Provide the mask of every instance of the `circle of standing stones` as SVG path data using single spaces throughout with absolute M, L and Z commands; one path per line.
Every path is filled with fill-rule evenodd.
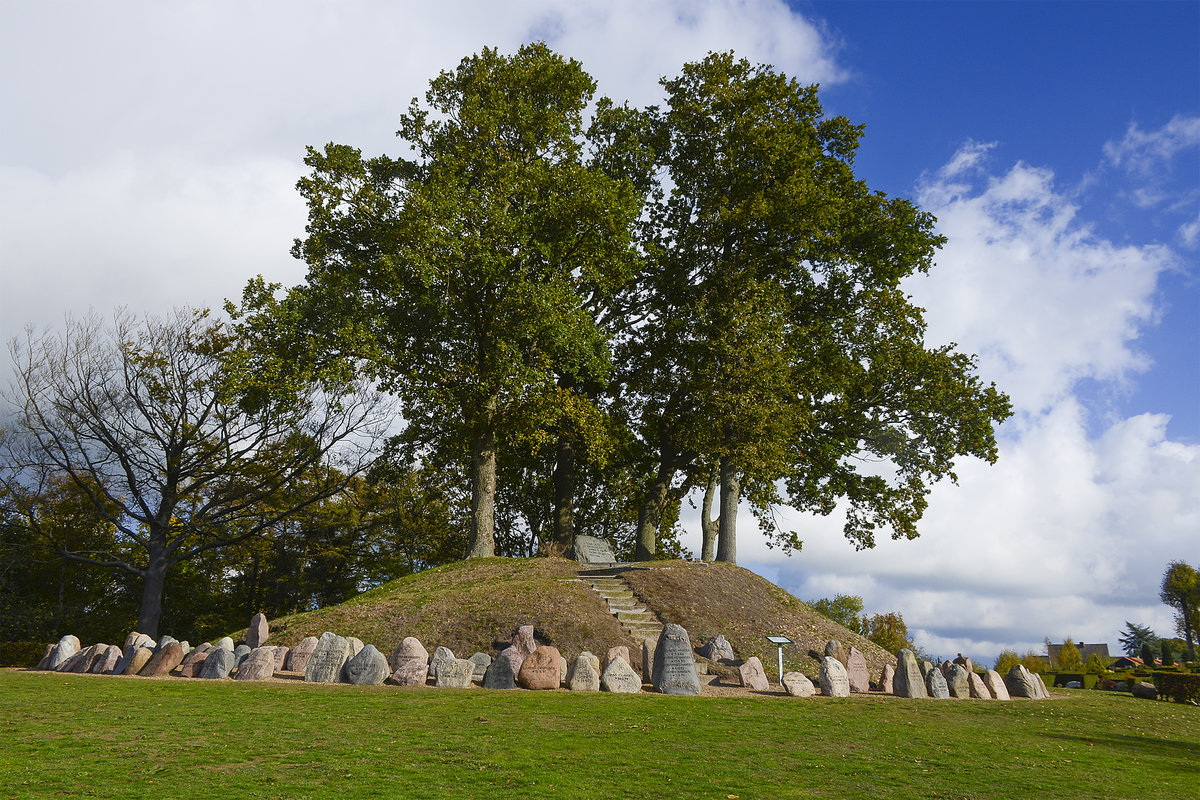
M 175 675 L 186 678 L 264 681 L 281 672 L 302 676 L 305 682 L 462 688 L 550 690 L 564 688 L 577 692 L 639 693 L 646 685 L 663 694 L 696 695 L 718 676 L 709 672 L 709 664 L 723 664 L 736 682 L 750 691 L 768 692 L 772 689 L 761 660 L 756 655 L 739 661 L 726 637 L 717 634 L 694 651 L 686 629 L 667 622 L 657 640 L 642 642 L 641 675 L 634 669 L 628 647 L 612 647 L 601 657 L 584 650 L 570 664 L 557 648 L 536 641 L 534 625 L 520 626 L 496 657 L 481 652 L 461 660 L 448 647 L 438 646 L 432 655 L 416 637 L 406 637 L 388 656 L 371 644 L 330 632 L 304 638 L 292 648 L 268 645 L 269 629 L 263 613 L 252 617 L 245 643 L 236 643 L 229 637 L 193 648 L 166 635 L 157 640 L 138 632 L 130 633 L 121 647 L 100 643 L 84 648 L 78 638 L 69 634 L 47 648 L 36 670 L 152 677 Z M 897 653 L 897 664 L 887 664 L 873 682 L 863 652 L 831 639 L 823 654 L 809 651 L 818 663 L 816 682 L 801 671 L 785 672 L 780 683 L 788 695 L 840 697 L 872 693 L 907 698 L 1006 700 L 1013 698 L 1046 699 L 1050 696 L 1040 676 L 1017 664 L 1004 677 L 994 670 L 976 671 L 969 659 L 960 658 L 936 666 L 904 648 Z

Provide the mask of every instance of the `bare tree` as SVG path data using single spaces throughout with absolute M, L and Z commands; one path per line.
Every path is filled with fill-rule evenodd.
M 169 317 L 140 319 L 119 309 L 110 327 L 95 313 L 81 319 L 68 318 L 62 334 L 27 332 L 10 346 L 16 378 L 4 395 L 12 419 L 0 436 L 0 481 L 29 528 L 51 538 L 56 527 L 43 524 L 41 499 L 54 481 L 69 479 L 117 530 L 117 546 L 107 550 L 78 550 L 60 538 L 51 541 L 63 557 L 125 570 L 144 580 L 138 631 L 157 636 L 167 578 L 172 567 L 208 550 L 224 547 L 264 532 L 288 515 L 340 492 L 348 480 L 365 470 L 390 418 L 378 395 L 365 383 L 327 385 L 294 366 L 268 375 L 255 368 L 246 343 L 205 310 L 178 309 Z

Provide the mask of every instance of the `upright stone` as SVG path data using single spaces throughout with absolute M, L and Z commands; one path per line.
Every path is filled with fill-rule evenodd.
M 233 669 L 235 661 L 233 651 L 222 647 L 217 647 L 207 653 L 201 665 L 198 677 L 202 679 L 222 679 L 227 678 Z
M 602 670 L 607 668 L 608 664 L 616 657 L 624 658 L 627 664 L 632 665 L 628 647 L 624 645 L 618 645 L 608 649 L 602 661 L 601 666 Z
M 985 672 L 983 682 L 992 698 L 998 700 L 1011 700 L 1004 680 L 996 670 L 992 669 Z
M 153 649 L 149 647 L 134 647 L 132 653 L 126 661 L 121 674 L 128 675 L 139 675 L 141 671 L 154 655 Z
M 285 666 L 287 663 L 287 657 L 290 652 L 290 648 L 286 646 L 275 646 L 275 671 L 284 671 Z
M 525 656 L 516 645 L 511 645 L 502 651 L 499 655 L 505 657 L 506 662 L 512 667 L 514 675 L 514 681 L 519 671 Z
M 350 637 L 346 637 L 349 649 L 348 652 L 348 657 L 352 658 L 353 656 L 358 654 L 365 646 L 361 640 L 352 636 Z
M 170 635 L 164 634 L 159 640 L 154 648 L 156 653 L 165 648 L 169 643 L 179 641 Z M 182 643 L 181 648 L 182 650 Z
M 382 684 L 390 675 L 388 659 L 371 644 L 367 644 L 356 654 L 347 661 L 344 667 L 344 678 L 345 682 L 356 685 L 375 685 Z
M 832 657 L 839 661 L 845 668 L 848 664 L 848 653 L 843 644 L 838 640 L 834 639 L 827 642 L 824 655 L 828 657 Z
M 569 673 L 567 684 L 571 691 L 582 692 L 595 692 L 600 690 L 600 680 L 601 676 L 599 660 L 596 656 L 588 651 L 583 651 L 576 659 Z
M 171 639 L 155 652 L 138 673 L 140 676 L 151 677 L 164 676 L 181 663 L 183 656 L 183 649 L 180 642 Z
M 616 658 L 610 663 L 601 676 L 600 683 L 602 690 L 615 693 L 637 693 L 641 691 L 642 681 L 629 664 L 623 658 Z
M 1004 683 L 1011 697 L 1024 697 L 1032 699 L 1040 699 L 1040 689 L 1032 673 L 1022 665 L 1018 664 L 1013 667 L 1004 678 Z
M 476 665 L 472 679 L 482 681 L 487 669 L 492 664 L 492 659 L 490 655 L 482 652 L 478 652 L 469 657 L 470 661 Z
M 440 688 L 471 688 L 476 664 L 468 659 L 452 658 L 451 660 L 440 665 L 436 678 L 435 685 Z
M 1039 699 L 1050 699 L 1050 694 L 1040 673 L 1033 673 L 1033 676 L 1036 682 L 1039 692 Z
M 94 662 L 91 671 L 97 674 L 111 674 L 122 654 L 121 648 L 115 645 L 106 645 L 102 656 Z
M 939 699 L 948 699 L 950 696 L 946 679 L 940 669 L 933 668 L 927 671 L 925 678 L 926 690 L 930 698 Z
M 211 648 L 204 650 L 198 650 L 188 655 L 184 660 L 180 668 L 180 676 L 189 678 L 198 677 L 203 669 L 203 665 L 209 656 L 219 648 Z
M 825 656 L 822 660 L 820 668 L 819 678 L 823 695 L 830 697 L 848 697 L 850 693 L 849 677 L 845 667 L 835 656 Z
M 896 673 L 895 667 L 891 664 L 887 664 L 882 668 L 879 686 L 880 691 L 887 694 L 893 694 L 894 677 Z
M 260 647 L 266 642 L 269 637 L 269 629 L 267 619 L 263 613 L 259 612 L 252 616 L 249 623 L 246 639 L 246 644 L 252 649 Z
M 578 534 L 573 541 L 572 557 L 581 564 L 594 565 L 608 565 L 617 563 L 613 550 L 609 542 L 603 538 Z
M 232 638 L 226 635 L 213 644 L 216 648 L 225 649 L 232 653 L 236 649 L 235 644 Z
M 392 653 L 388 663 L 392 670 L 392 676 L 386 680 L 389 684 L 404 686 L 416 686 L 425 685 L 429 676 L 429 654 L 419 640 L 411 636 L 405 638 Z
M 990 700 L 992 696 L 984 682 L 983 678 L 977 673 L 973 672 L 969 672 L 967 677 L 968 679 L 968 693 L 970 698 Z
M 539 646 L 533 653 L 524 659 L 518 677 L 518 681 L 524 688 L 534 690 L 557 689 L 560 685 L 559 650 L 551 646 Z
M 486 689 L 516 689 L 515 676 L 509 658 L 505 653 L 501 653 L 486 670 L 482 686 Z
M 916 658 L 912 651 L 907 649 L 901 649 L 897 655 L 898 662 L 893 681 L 893 694 L 898 697 L 915 698 L 924 698 L 928 696 L 925 688 L 924 677 Z
M 815 693 L 815 686 L 807 676 L 800 672 L 788 672 L 783 675 L 783 684 L 789 695 L 797 697 L 812 697 Z
M 248 645 L 242 644 L 238 644 L 234 652 L 235 668 L 240 666 L 243 661 L 249 656 L 252 650 Z
M 748 689 L 756 691 L 769 691 L 769 684 L 761 660 L 756 656 L 752 656 L 739 666 L 739 674 L 742 686 Z
M 708 640 L 698 651 L 699 655 L 709 659 L 718 661 L 725 660 L 734 660 L 735 656 L 730 644 L 722 634 L 719 634 Z
M 305 682 L 335 683 L 340 681 L 343 667 L 349 656 L 349 642 L 343 637 L 328 631 L 322 634 L 313 653 L 307 664 L 305 671 Z
M 311 636 L 304 638 L 293 648 L 289 651 L 287 663 L 287 671 L 302 673 L 306 672 L 309 661 L 318 644 L 318 638 Z
M 106 647 L 106 645 L 93 644 L 83 649 L 63 665 L 60 671 L 79 674 L 87 673 L 95 659 L 101 651 L 100 647 Z
M 535 629 L 533 625 L 525 625 L 519 627 L 512 638 L 511 644 L 520 652 L 522 659 L 527 658 L 536 650 L 538 646 L 534 635 Z
M 655 650 L 656 642 L 649 639 L 642 640 L 642 680 L 644 684 L 653 684 L 653 671 L 655 655 Z
M 846 667 L 850 691 L 854 693 L 868 693 L 870 689 L 870 678 L 864 654 L 853 645 L 848 649 Z
M 252 650 L 237 666 L 237 671 L 234 676 L 235 680 L 244 681 L 262 681 L 273 677 L 275 666 L 275 651 L 273 647 L 267 646 L 261 646 Z
M 701 689 L 691 645 L 687 632 L 682 626 L 674 623 L 666 623 L 660 635 L 655 649 L 653 671 L 654 688 L 661 693 L 676 695 L 699 695 Z
M 931 669 L 932 670 L 936 668 L 930 661 L 926 660 L 922 660 L 920 663 L 920 668 L 923 679 Z
M 957 663 L 952 663 L 946 668 L 945 679 L 949 695 L 954 698 L 967 699 L 970 697 L 970 689 L 969 676 L 964 666 Z
M 439 671 L 442 666 L 450 663 L 456 660 L 455 654 L 447 647 L 443 646 L 439 646 L 435 651 L 429 663 L 429 676 L 436 680 Z
M 81 645 L 80 641 L 76 636 L 68 634 L 60 638 L 51 655 L 47 668 L 51 670 L 59 670 L 60 667 L 81 650 Z
M 40 671 L 49 669 L 50 660 L 54 652 L 56 645 L 52 643 L 46 645 L 44 651 L 43 656 L 35 668 L 35 669 Z

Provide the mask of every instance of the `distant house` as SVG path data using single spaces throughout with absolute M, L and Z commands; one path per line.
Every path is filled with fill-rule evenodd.
M 1112 660 L 1107 643 L 1096 644 L 1076 643 L 1075 646 L 1079 651 L 1083 662 L 1085 665 L 1092 654 L 1096 655 L 1100 657 L 1106 665 Z M 1049 661 L 1053 664 L 1057 664 L 1059 652 L 1064 645 L 1048 643 L 1047 646 Z
M 1121 656 L 1114 661 L 1108 666 L 1112 670 L 1117 670 L 1134 669 L 1145 666 L 1143 659 L 1133 656 Z M 1152 666 L 1161 665 L 1161 661 L 1156 660 Z

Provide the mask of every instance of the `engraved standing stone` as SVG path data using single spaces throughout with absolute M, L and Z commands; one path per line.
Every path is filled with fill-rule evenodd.
M 499 655 L 505 657 L 507 663 L 512 667 L 514 675 L 514 680 L 519 671 L 525 656 L 516 645 L 511 645 L 502 651 Z
M 477 652 L 468 659 L 476 665 L 473 677 L 473 680 L 482 680 L 487 668 L 492 664 L 492 659 L 490 655 L 481 652 Z
M 567 684 L 571 691 L 582 692 L 595 692 L 600 690 L 600 678 L 599 659 L 593 654 L 584 650 L 576 659 L 570 671 Z
M 830 657 L 837 659 L 844 667 L 848 666 L 848 654 L 844 646 L 839 640 L 834 639 L 827 642 L 824 655 Z
M 132 653 L 124 665 L 123 670 L 121 674 L 128 675 L 138 675 L 143 667 L 147 664 L 154 654 L 153 649 L 148 647 L 134 647 Z
M 848 697 L 850 693 L 849 679 L 845 666 L 836 658 L 832 656 L 827 656 L 822 659 L 820 667 L 819 679 L 823 695 L 830 697 Z
M 137 674 L 149 677 L 164 676 L 181 663 L 183 656 L 183 649 L 181 643 L 173 640 L 168 642 L 158 650 L 154 654 Z
M 453 658 L 441 664 L 436 677 L 435 685 L 440 688 L 467 688 L 471 687 L 476 664 L 468 659 Z
M 807 676 L 799 672 L 789 672 L 784 674 L 783 679 L 783 684 L 789 695 L 797 697 L 808 697 L 813 696 L 816 692 L 815 686 Z
M 534 690 L 557 689 L 560 685 L 560 670 L 559 661 L 561 657 L 560 652 L 552 646 L 540 646 L 523 661 L 518 676 L 518 681 L 524 688 Z
M 761 661 L 757 656 L 752 656 L 739 666 L 739 673 L 742 687 L 757 691 L 769 691 L 769 684 Z
M 907 649 L 902 649 L 897 654 L 898 662 L 893 681 L 893 694 L 898 697 L 915 698 L 924 698 L 928 696 L 925 689 L 924 678 L 916 658 L 912 651 Z
M 628 647 L 623 645 L 618 645 L 608 649 L 602 662 L 601 668 L 606 669 L 613 659 L 617 657 L 625 658 L 624 659 L 628 665 L 632 666 Z
M 984 675 L 984 683 L 993 699 L 1006 701 L 1011 699 L 1003 678 L 995 669 L 989 669 Z
M 375 685 L 382 684 L 390 675 L 388 660 L 374 645 L 367 644 L 360 651 L 347 661 L 344 667 L 344 678 L 347 683 L 358 685 Z
M 846 666 L 849 681 L 850 691 L 854 693 L 866 693 L 870 691 L 870 679 L 865 657 L 856 647 L 852 646 L 848 650 Z
M 322 634 L 314 651 L 306 666 L 305 675 L 305 682 L 335 683 L 340 681 L 343 666 L 349 656 L 349 642 L 343 637 L 328 631 Z
M 655 650 L 653 672 L 655 689 L 662 693 L 676 695 L 699 695 L 701 689 L 691 645 L 687 632 L 681 625 L 667 622 L 660 635 Z
M 246 640 L 246 644 L 252 649 L 260 647 L 266 642 L 269 636 L 269 630 L 267 620 L 264 614 L 260 612 L 253 615 L 250 620 Z
M 234 676 L 235 680 L 244 681 L 259 681 L 268 679 L 273 676 L 275 667 L 275 655 L 274 648 L 269 646 L 254 648 L 238 665 L 237 671 Z
M 881 671 L 879 690 L 884 693 L 889 694 L 893 694 L 893 682 L 896 671 L 894 666 L 890 664 L 886 664 Z
M 54 650 L 46 667 L 51 670 L 57 670 L 65 663 L 79 652 L 81 648 L 80 640 L 75 635 L 66 635 L 61 637 Z
M 951 697 L 966 699 L 970 697 L 970 685 L 968 673 L 964 667 L 957 663 L 952 663 L 946 668 L 945 677 L 948 690 Z
M 700 655 L 711 660 L 734 660 L 735 656 L 730 644 L 723 635 L 720 634 L 707 641 L 698 651 Z
M 206 655 L 197 677 L 204 679 L 223 679 L 228 677 L 234 666 L 234 656 L 232 651 L 223 647 L 216 647 Z
M 992 696 L 980 675 L 971 671 L 968 675 L 968 693 L 970 698 L 990 700 Z
M 405 638 L 392 653 L 389 664 L 393 671 L 387 683 L 403 686 L 412 686 L 425 685 L 429 676 L 429 655 L 426 649 L 417 638 L 409 636 Z
M 573 555 L 575 560 L 584 564 L 615 564 L 616 560 L 611 546 L 607 540 L 599 537 L 580 535 L 574 538 Z
M 305 672 L 309 661 L 318 644 L 318 638 L 310 636 L 303 639 L 289 652 L 287 664 L 288 671 L 295 672 Z
M 283 671 L 287 661 L 287 656 L 291 649 L 286 646 L 275 646 L 275 671 Z
M 442 666 L 456 660 L 455 654 L 448 648 L 444 646 L 439 646 L 435 651 L 429 663 L 429 676 L 436 680 L 439 671 Z
M 637 693 L 641 691 L 642 681 L 624 659 L 618 658 L 612 661 L 604 671 L 600 679 L 600 685 L 603 691 L 617 693 Z
M 501 653 L 486 670 L 483 681 L 483 689 L 516 689 L 516 684 L 512 666 L 507 655 Z
M 950 696 L 946 679 L 939 669 L 934 668 L 927 671 L 925 678 L 925 685 L 929 697 L 936 699 L 948 699 Z

